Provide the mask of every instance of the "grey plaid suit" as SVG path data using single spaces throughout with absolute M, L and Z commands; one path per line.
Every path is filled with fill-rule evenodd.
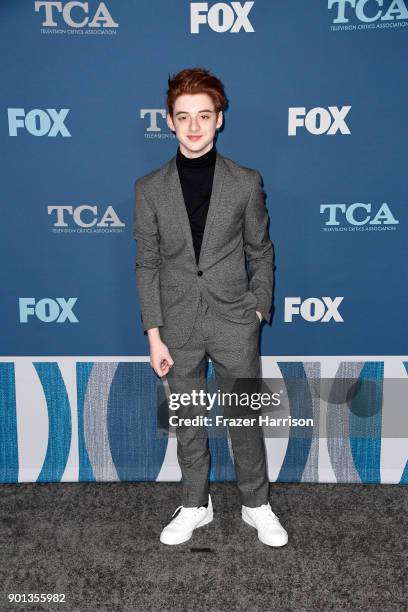
M 205 372 L 206 357 L 211 357 L 217 377 L 258 377 L 260 371 L 259 348 L 259 322 L 257 309 L 269 323 L 274 278 L 273 267 L 273 249 L 267 230 L 268 217 L 259 171 L 241 166 L 217 152 L 211 195 L 198 265 L 196 262 L 190 226 L 174 156 L 160 168 L 136 180 L 133 234 L 137 243 L 136 274 L 142 321 L 145 330 L 158 326 L 161 338 L 168 347 L 175 363 L 167 376 L 171 392 L 186 392 L 194 387 L 206 389 Z M 254 507 L 268 501 L 268 487 L 263 436 L 259 428 L 229 428 L 240 495 L 243 504 Z M 183 506 L 201 505 L 208 500 L 208 442 L 206 428 L 176 427 L 179 462 L 183 477 Z M 205 409 L 189 406 L 178 410 L 179 416 L 205 414 Z

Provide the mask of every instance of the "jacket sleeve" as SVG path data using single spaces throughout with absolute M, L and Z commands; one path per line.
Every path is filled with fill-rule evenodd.
M 149 329 L 163 325 L 163 319 L 160 290 L 160 268 L 161 264 L 160 247 L 160 239 L 156 213 L 146 197 L 141 183 L 138 178 L 135 183 L 135 205 L 133 213 L 133 236 L 136 241 L 137 249 L 135 267 L 137 284 L 141 313 L 142 324 L 145 332 Z
M 274 259 L 273 246 L 268 234 L 267 226 L 268 220 L 268 213 L 265 204 L 261 176 L 258 171 L 254 170 L 255 175 L 253 188 L 244 212 L 243 229 L 244 247 L 246 255 L 249 280 L 249 289 L 255 296 L 257 300 L 256 308 L 269 323 L 272 318 L 270 314 L 274 281 Z

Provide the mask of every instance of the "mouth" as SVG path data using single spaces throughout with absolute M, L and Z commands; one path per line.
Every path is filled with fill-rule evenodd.
M 194 141 L 196 141 L 200 139 L 201 137 L 201 135 L 188 135 L 189 140 Z

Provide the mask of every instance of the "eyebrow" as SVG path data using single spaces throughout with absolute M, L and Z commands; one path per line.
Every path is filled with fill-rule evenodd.
M 198 113 L 207 112 L 216 112 L 213 110 L 209 109 L 205 109 L 203 110 L 197 111 Z M 179 111 L 174 115 L 185 114 L 190 114 L 186 111 Z

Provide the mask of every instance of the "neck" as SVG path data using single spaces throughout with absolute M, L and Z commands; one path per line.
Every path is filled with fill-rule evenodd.
M 190 159 L 192 159 L 200 157 L 210 151 L 215 145 L 214 146 L 214 141 L 211 141 L 206 147 L 201 150 L 197 151 L 192 151 L 188 149 L 181 143 L 179 145 L 179 149 L 182 154 L 186 157 Z
M 188 157 L 184 155 L 180 147 L 178 147 L 176 156 L 176 160 L 178 167 L 183 168 L 191 168 L 189 169 L 198 168 L 209 167 L 214 166 L 216 162 L 217 151 L 214 145 L 203 154 L 193 157 Z

